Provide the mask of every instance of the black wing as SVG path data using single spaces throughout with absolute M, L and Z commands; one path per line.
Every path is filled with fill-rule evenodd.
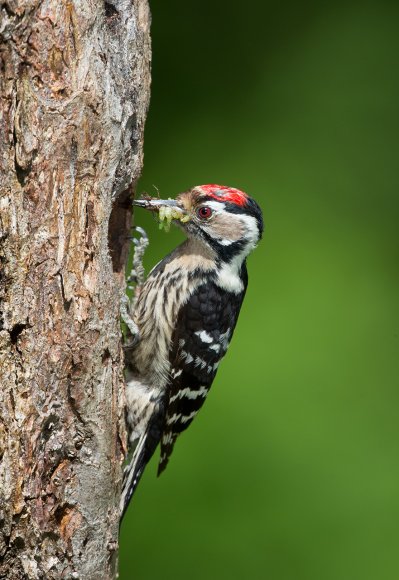
M 161 442 L 161 455 L 158 470 L 158 475 L 165 469 L 177 437 L 192 421 L 204 402 L 217 371 L 218 364 L 225 354 L 235 327 L 247 285 L 246 271 L 244 266 L 244 289 L 240 294 L 234 294 L 223 290 L 214 283 L 209 283 L 199 286 L 179 312 L 177 323 L 172 339 L 172 344 L 170 352 L 171 368 L 167 408 Z

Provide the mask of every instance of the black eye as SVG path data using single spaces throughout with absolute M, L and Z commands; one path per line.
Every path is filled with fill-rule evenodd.
M 207 206 L 201 206 L 197 211 L 197 216 L 202 219 L 206 219 L 210 218 L 213 213 L 213 212 L 211 208 Z

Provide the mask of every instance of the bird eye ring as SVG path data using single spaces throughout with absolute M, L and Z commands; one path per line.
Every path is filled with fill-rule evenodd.
M 197 211 L 197 216 L 201 219 L 207 219 L 211 217 L 213 213 L 212 209 L 210 207 L 206 206 L 201 206 Z

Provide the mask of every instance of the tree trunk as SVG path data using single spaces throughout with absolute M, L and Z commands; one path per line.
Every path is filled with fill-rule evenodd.
M 128 248 L 127 238 L 131 221 L 130 196 L 142 166 L 143 129 L 149 96 L 150 63 L 149 12 L 146 0 L 16 0 L 0 1 L 0 169 L 0 578 L 75 578 L 103 580 L 116 576 L 121 465 L 125 450 L 123 375 L 119 306 L 125 283 L 124 269 Z

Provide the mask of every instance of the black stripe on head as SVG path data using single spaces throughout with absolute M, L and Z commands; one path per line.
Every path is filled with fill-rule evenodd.
M 230 245 L 226 246 L 221 243 L 216 239 L 206 233 L 207 232 L 202 231 L 203 236 L 212 248 L 216 251 L 218 256 L 222 262 L 230 262 L 236 255 L 241 253 L 247 243 L 243 240 L 237 240 L 236 242 L 232 242 Z
M 259 231 L 259 238 L 261 240 L 264 229 L 264 224 L 263 220 L 262 211 L 260 207 L 257 203 L 253 198 L 248 197 L 247 203 L 243 206 L 239 206 L 236 204 L 229 202 L 225 202 L 226 209 L 229 213 L 238 214 L 242 214 L 244 213 L 253 217 L 256 219 Z

